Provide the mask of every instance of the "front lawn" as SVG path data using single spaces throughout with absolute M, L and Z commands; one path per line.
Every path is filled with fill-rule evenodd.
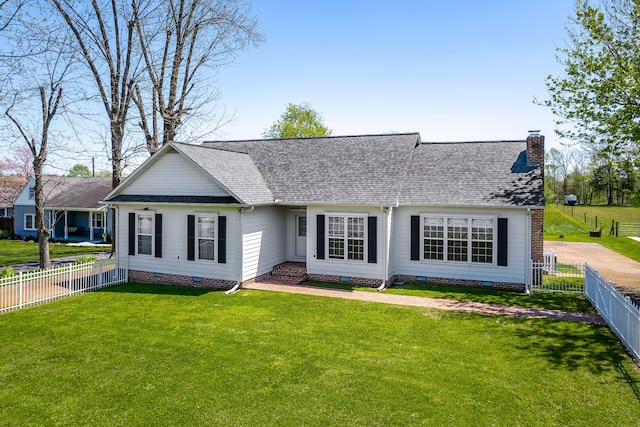
M 29 242 L 9 240 L 0 240 L 0 267 L 31 262 L 35 262 L 39 261 L 39 252 L 38 243 L 34 242 Z M 55 258 L 75 255 L 92 254 L 98 252 L 107 252 L 111 250 L 111 246 L 72 246 L 60 243 L 50 243 L 50 258 Z
M 127 284 L 0 316 L 0 424 L 11 426 L 36 425 L 223 425 L 227 426 L 268 425 L 406 425 L 605 426 L 638 425 L 640 406 L 638 369 L 626 356 L 613 333 L 605 326 L 537 319 L 522 319 L 387 305 L 312 296 L 243 290 L 228 297 L 223 292 L 179 287 Z

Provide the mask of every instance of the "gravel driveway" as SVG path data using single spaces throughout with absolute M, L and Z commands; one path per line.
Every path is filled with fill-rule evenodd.
M 596 243 L 571 242 L 553 241 L 545 241 L 544 244 L 545 249 L 553 249 L 556 254 L 558 262 L 571 263 L 587 262 L 590 266 L 598 271 L 605 279 L 613 282 L 616 286 L 620 290 L 635 297 L 640 297 L 640 263 L 626 257 L 610 250 Z M 640 242 L 638 244 L 640 248 Z

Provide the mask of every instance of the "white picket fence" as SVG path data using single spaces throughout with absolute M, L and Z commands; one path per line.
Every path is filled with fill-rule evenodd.
M 90 291 L 117 284 L 128 282 L 128 267 L 117 260 L 108 259 L 79 264 L 70 264 L 49 269 L 18 273 L 14 276 L 0 279 L 0 314 L 7 312 L 63 298 L 80 293 Z
M 597 271 L 585 264 L 585 294 L 589 300 L 637 360 L 640 360 L 640 308 L 629 297 L 622 294 L 614 287 L 612 282 L 608 281 L 601 277 Z

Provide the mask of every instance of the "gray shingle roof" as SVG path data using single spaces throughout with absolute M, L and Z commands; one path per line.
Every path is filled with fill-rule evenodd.
M 295 139 L 206 142 L 199 146 L 176 143 L 170 143 L 174 149 L 190 159 L 224 187 L 237 202 L 250 205 L 271 204 L 303 205 L 388 206 L 392 205 L 431 206 L 544 207 L 542 175 L 539 167 L 532 167 L 527 164 L 525 141 L 468 142 L 464 143 L 421 143 L 419 133 L 404 134 L 372 135 Z
M 526 165 L 526 141 L 506 141 L 502 142 L 435 143 L 424 143 L 417 147 L 407 170 L 404 187 L 399 199 L 400 205 L 456 206 L 544 206 L 544 193 L 540 168 L 531 168 Z
M 294 139 L 217 142 L 204 143 L 203 146 L 222 150 L 247 153 L 263 177 L 274 196 L 280 199 L 281 203 L 290 204 L 369 205 L 391 205 L 396 203 L 402 187 L 402 179 L 413 150 L 419 142 L 419 133 L 404 134 L 373 135 Z
M 112 179 L 109 177 L 85 178 L 73 177 L 63 177 L 45 176 L 43 185 L 45 197 L 45 206 L 48 208 L 79 208 L 94 209 L 102 206 L 99 202 L 103 198 L 111 191 L 112 185 Z
M 231 193 L 237 199 L 246 204 L 266 204 L 273 203 L 274 199 L 272 192 L 267 186 L 262 175 L 248 154 L 244 153 L 207 148 L 202 146 L 178 143 L 171 143 L 175 149 L 189 158 L 210 175 Z

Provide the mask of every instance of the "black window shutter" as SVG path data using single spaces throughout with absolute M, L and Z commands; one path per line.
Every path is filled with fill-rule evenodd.
M 226 216 L 219 216 L 218 219 L 218 263 L 226 263 Z
M 368 217 L 368 263 L 377 263 L 377 217 Z
M 420 216 L 411 216 L 411 235 L 410 239 L 411 247 L 411 260 L 420 260 Z
M 317 259 L 325 259 L 325 215 L 317 215 L 317 220 L 316 227 L 317 231 L 316 240 L 316 253 Z
M 497 265 L 502 266 L 507 266 L 508 242 L 508 218 L 498 218 L 497 243 Z
M 192 261 L 195 260 L 195 215 L 188 215 L 187 220 L 188 218 L 187 225 L 187 246 L 188 244 L 187 253 L 187 259 Z
M 155 257 L 162 258 L 162 214 L 155 214 Z
M 128 230 L 128 237 L 129 255 L 135 255 L 135 245 L 136 223 L 136 215 L 133 211 L 128 214 L 129 219 Z

